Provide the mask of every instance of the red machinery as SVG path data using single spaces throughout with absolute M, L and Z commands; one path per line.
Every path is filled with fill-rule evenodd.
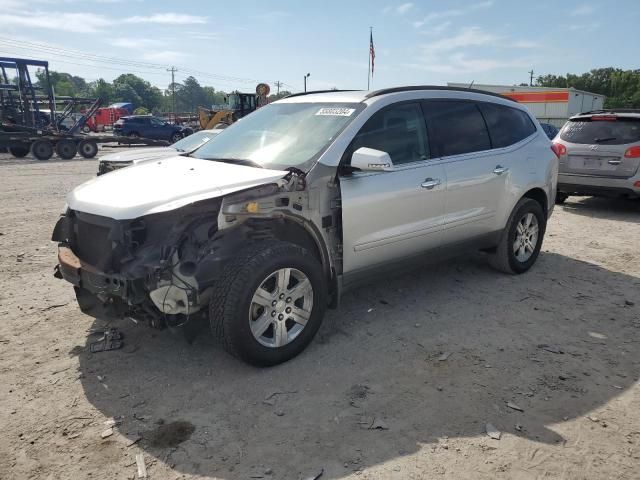
M 130 113 L 127 109 L 112 107 L 103 107 L 98 109 L 96 113 L 91 117 L 86 120 L 85 131 L 104 132 L 107 128 L 111 129 L 116 121 L 120 118 L 124 116 L 130 115 Z

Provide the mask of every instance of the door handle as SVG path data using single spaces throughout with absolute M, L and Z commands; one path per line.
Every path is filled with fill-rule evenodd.
M 441 184 L 441 180 L 439 179 L 428 178 L 423 182 L 421 183 L 421 187 L 430 190 L 437 186 Z
M 613 165 L 619 165 L 621 164 L 621 160 L 610 160 L 609 159 L 608 164 Z
M 493 172 L 494 174 L 499 175 L 500 175 L 508 171 L 509 169 L 500 165 L 498 165 L 494 168 Z

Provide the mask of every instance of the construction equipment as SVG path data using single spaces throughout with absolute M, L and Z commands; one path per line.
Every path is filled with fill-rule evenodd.
M 259 83 L 256 88 L 256 93 L 241 93 L 237 91 L 229 94 L 226 99 L 226 105 L 221 108 L 212 108 L 198 107 L 200 127 L 204 129 L 225 128 L 246 115 L 267 104 L 267 97 L 270 92 L 270 87 L 264 83 Z
M 85 158 L 92 158 L 98 153 L 98 144 L 112 142 L 154 145 L 168 145 L 168 142 L 143 139 L 131 139 L 126 137 L 102 136 L 88 136 L 80 133 L 89 118 L 93 116 L 100 106 L 102 100 L 70 97 L 55 97 L 49 76 L 48 62 L 39 60 L 0 57 L 0 150 L 6 148 L 16 158 L 25 157 L 30 151 L 37 160 L 47 160 L 57 153 L 60 158 L 71 159 L 78 153 Z M 32 80 L 29 68 L 42 69 L 46 85 L 40 85 Z M 64 122 L 83 106 L 84 110 L 71 125 Z

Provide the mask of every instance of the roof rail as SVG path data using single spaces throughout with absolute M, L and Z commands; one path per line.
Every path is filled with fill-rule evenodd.
M 612 108 L 610 109 L 604 109 L 582 112 L 576 115 L 600 114 L 605 113 L 640 113 L 640 109 L 628 108 Z
M 303 92 L 295 93 L 290 94 L 282 98 L 289 98 L 307 95 L 314 94 L 322 93 L 343 92 L 348 92 L 359 91 L 361 90 L 351 89 L 332 89 L 330 90 L 319 90 Z
M 395 87 L 373 91 L 367 94 L 365 98 L 370 98 L 387 94 L 410 91 L 430 90 L 441 91 L 452 91 L 469 92 L 487 95 L 513 101 L 519 103 L 513 99 L 494 92 L 477 89 L 458 87 L 423 85 L 421 86 L 415 86 Z

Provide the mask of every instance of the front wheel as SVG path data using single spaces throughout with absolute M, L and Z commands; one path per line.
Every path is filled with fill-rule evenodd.
M 209 311 L 212 331 L 228 352 L 251 364 L 259 366 L 270 366 L 284 362 L 298 355 L 312 340 L 320 326 L 327 304 L 327 290 L 322 268 L 318 260 L 305 249 L 294 244 L 282 242 L 255 243 L 230 260 L 215 285 Z
M 504 273 L 518 274 L 526 272 L 535 263 L 540 251 L 546 227 L 546 219 L 541 204 L 530 198 L 522 198 L 516 205 L 501 236 L 500 242 L 495 252 L 491 254 L 490 259 L 491 266 Z
M 172 135 L 170 139 L 170 140 L 172 144 L 177 142 L 178 141 L 183 138 L 183 134 L 177 132 L 173 134 Z

